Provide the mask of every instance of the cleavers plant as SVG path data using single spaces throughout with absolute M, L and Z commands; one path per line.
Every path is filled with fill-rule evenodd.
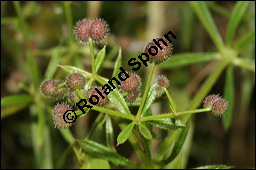
M 105 45 L 95 59 L 94 52 L 94 43 L 99 43 L 107 36 L 109 29 L 107 23 L 102 19 L 97 19 L 92 21 L 88 19 L 84 19 L 76 24 L 74 31 L 76 39 L 83 43 L 88 43 L 91 57 L 92 73 L 82 70 L 72 66 L 59 66 L 69 73 L 65 81 L 49 80 L 42 82 L 41 89 L 43 96 L 48 97 L 59 97 L 59 89 L 65 89 L 64 94 L 61 94 L 66 102 L 57 103 L 53 110 L 53 120 L 56 127 L 61 129 L 69 127 L 76 122 L 64 122 L 64 113 L 72 108 L 76 110 L 77 117 L 81 117 L 91 112 L 84 113 L 76 107 L 79 100 L 88 98 L 90 96 L 95 95 L 99 98 L 90 101 L 91 105 L 95 106 L 90 108 L 101 113 L 98 118 L 104 116 L 106 122 L 110 117 L 117 122 L 121 129 L 117 139 L 117 145 L 122 144 L 128 140 L 135 149 L 143 164 L 136 164 L 127 160 L 109 148 L 108 148 L 90 140 L 90 138 L 95 128 L 92 129 L 85 140 L 77 140 L 77 143 L 90 155 L 106 159 L 114 164 L 118 164 L 134 168 L 136 167 L 143 168 L 154 168 L 163 166 L 158 162 L 153 162 L 150 151 L 151 141 L 153 137 L 152 130 L 152 126 L 167 130 L 173 130 L 188 129 L 189 125 L 185 122 L 182 122 L 179 117 L 183 115 L 190 115 L 195 113 L 208 112 L 212 112 L 215 116 L 220 116 L 224 114 L 228 107 L 228 102 L 217 95 L 210 95 L 204 101 L 204 108 L 200 109 L 177 112 L 175 102 L 169 91 L 170 83 L 165 75 L 159 75 L 151 85 L 154 68 L 158 65 L 170 59 L 173 51 L 173 46 L 171 43 L 161 44 L 164 48 L 158 48 L 158 53 L 153 56 L 149 55 L 150 67 L 150 72 L 146 82 L 145 88 L 143 92 L 141 90 L 141 80 L 140 76 L 133 72 L 128 72 L 129 78 L 120 82 L 116 89 L 107 92 L 100 88 L 98 84 L 104 85 L 108 79 L 97 74 L 97 70 L 101 65 L 105 57 Z M 150 106 L 154 103 L 155 99 L 165 94 L 170 107 L 170 112 L 153 115 L 149 111 Z M 131 113 L 129 106 L 135 103 L 139 107 L 137 113 Z M 155 41 L 150 41 L 143 52 L 148 53 L 148 49 L 152 46 L 156 46 Z M 118 67 L 115 67 L 113 73 L 117 72 Z M 120 118 L 124 120 L 118 123 Z M 159 40 L 159 37 L 154 40 Z M 121 63 L 116 63 L 117 66 Z

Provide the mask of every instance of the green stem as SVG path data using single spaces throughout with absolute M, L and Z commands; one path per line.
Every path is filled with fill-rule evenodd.
M 90 37 L 89 39 L 89 44 L 91 59 L 92 73 L 93 76 L 97 75 L 96 74 L 95 59 L 94 52 L 94 46 L 93 41 Z
M 79 98 L 81 99 L 85 99 L 85 96 L 81 93 L 80 89 L 76 89 L 75 91 Z
M 169 92 L 165 87 L 164 90 L 164 91 L 170 103 L 170 105 L 172 112 L 174 112 L 175 115 L 176 113 L 176 105 Z
M 26 47 L 26 58 L 29 66 L 30 72 L 31 74 L 32 72 L 32 78 L 34 83 L 35 91 L 37 91 L 39 86 L 39 79 L 38 66 L 37 66 L 33 55 L 30 46 L 29 39 L 29 35 L 30 35 L 28 30 L 26 26 L 26 24 L 22 15 L 21 7 L 20 6 L 20 2 L 18 1 L 14 1 L 14 6 L 19 20 L 19 24 L 22 30 L 24 40 Z
M 91 138 L 92 135 L 94 131 L 99 124 L 101 122 L 105 115 L 102 113 L 100 113 L 97 117 L 93 124 L 93 125 L 91 129 L 85 139 L 87 139 Z
M 230 62 L 230 59 L 222 59 L 224 60 L 220 60 L 216 68 L 212 73 L 207 79 L 201 87 L 194 98 L 193 99 L 189 108 L 190 109 L 196 109 L 201 103 L 204 98 L 213 86 L 217 79 L 225 68 Z
M 242 68 L 246 69 L 250 71 L 255 72 L 255 65 L 254 60 L 250 62 L 246 62 L 246 60 L 241 58 L 236 57 L 236 59 L 235 57 L 232 61 L 233 64 Z
M 73 31 L 72 27 L 73 28 L 72 14 L 71 9 L 71 2 L 69 1 L 65 1 L 64 4 L 64 8 L 66 17 L 67 25 L 68 23 L 68 28 L 70 43 L 71 45 L 74 41 L 74 39 L 72 35 Z
M 134 120 L 134 116 L 122 113 L 108 109 L 96 106 L 93 106 L 92 110 L 94 110 L 105 113 L 115 116 L 117 116 L 123 118 L 128 119 L 133 121 Z
M 211 108 L 202 108 L 204 109 L 191 110 L 187 111 L 177 112 L 176 114 L 172 113 L 163 114 L 157 115 L 148 116 L 144 117 L 141 118 L 141 122 L 146 121 L 158 119 L 170 118 L 177 117 L 183 115 L 198 113 L 211 111 Z
M 155 63 L 153 62 L 150 69 L 149 75 L 146 86 L 143 96 L 142 101 L 136 116 L 136 119 L 140 119 L 141 113 L 142 115 L 142 110 L 144 106 L 147 96 L 148 92 L 150 88 L 151 78 L 152 80 L 153 72 L 155 67 Z
M 130 143 L 134 149 L 141 160 L 146 167 L 151 167 L 148 165 L 148 161 L 145 154 L 142 150 L 140 146 L 139 147 L 139 143 L 136 140 L 134 132 L 133 131 L 131 135 L 130 135 L 128 139 Z M 119 126 L 121 129 L 122 130 L 127 126 L 124 124 L 119 124 Z
M 67 82 L 66 84 L 66 81 L 60 84 L 58 84 L 58 88 L 62 88 L 62 87 L 66 86 Z

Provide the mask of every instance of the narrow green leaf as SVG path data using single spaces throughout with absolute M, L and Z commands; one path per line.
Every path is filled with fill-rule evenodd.
M 7 96 L 2 98 L 1 99 L 1 107 L 6 106 L 14 105 L 22 103 L 28 103 L 32 101 L 32 97 L 30 95 L 24 94 L 20 94 L 18 95 Z
M 203 25 L 206 29 L 213 41 L 216 46 L 219 50 L 224 46 L 223 41 L 219 32 L 215 24 L 208 8 L 206 4 L 206 2 L 200 1 L 190 1 L 190 3 L 201 21 Z
M 96 157 L 97 158 L 102 158 L 112 162 L 117 165 L 121 165 L 133 168 L 138 168 L 139 166 L 131 162 L 122 156 L 108 148 L 102 145 L 92 141 L 88 140 L 84 139 L 86 140 L 77 140 L 77 141 L 81 147 L 85 150 L 85 152 L 92 156 Z
M 255 59 L 249 58 L 234 58 L 233 61 L 232 61 L 235 66 L 238 66 L 245 69 L 249 70 L 253 72 L 255 72 Z
M 107 116 L 106 123 L 106 138 L 107 146 L 110 148 L 112 148 L 112 150 L 115 150 L 114 145 L 114 133 L 113 126 L 111 121 L 111 117 L 109 116 Z
M 190 128 L 184 128 L 180 134 L 179 135 L 175 142 L 171 155 L 163 162 L 166 164 L 167 164 L 173 161 L 178 154 L 179 154 L 186 139 L 189 129 Z M 187 121 L 186 126 L 189 127 L 190 121 Z
M 133 122 L 131 123 L 124 128 L 118 136 L 117 141 L 117 145 L 124 143 L 128 138 L 130 135 L 130 134 L 132 131 L 135 124 L 135 122 Z
M 126 103 L 124 98 L 117 89 L 114 89 L 114 90 L 110 92 L 108 96 L 110 101 L 116 106 L 119 111 L 125 114 L 130 114 L 130 111 Z
M 142 111 L 142 117 L 146 116 L 146 112 L 151 105 L 155 100 L 157 95 L 157 93 L 155 89 L 157 85 L 155 82 L 150 88 L 150 89 L 147 96 L 145 104 Z
M 1 119 L 7 117 L 5 116 L 9 116 L 13 114 L 18 113 L 18 111 L 19 111 L 25 108 L 30 104 L 28 103 L 19 103 L 21 104 L 17 104 L 12 106 L 8 106 L 1 108 Z
M 166 118 L 164 119 L 159 119 L 147 121 L 148 123 L 152 124 L 152 125 L 162 129 L 169 130 L 174 130 L 181 129 L 186 127 L 186 125 L 182 123 L 179 119 L 170 118 Z
M 69 144 L 73 144 L 74 140 L 74 138 L 70 130 L 71 129 L 59 129 L 63 137 Z
M 88 155 L 87 154 L 86 160 L 80 168 L 81 169 L 111 169 L 111 168 L 108 161 L 104 159 L 94 158 Z
M 225 129 L 228 129 L 230 127 L 232 120 L 233 109 L 234 101 L 234 83 L 233 68 L 231 64 L 227 69 L 226 72 L 226 77 L 224 91 L 224 97 L 228 102 L 229 106 L 226 112 L 222 118 L 222 124 L 224 125 Z
M 90 76 L 91 76 L 91 73 L 88 72 L 79 68 L 73 66 L 69 66 L 57 65 L 66 71 L 68 73 L 72 73 L 72 71 L 75 71 L 84 75 L 85 77 Z
M 170 60 L 159 65 L 162 68 L 173 68 L 178 67 L 185 66 L 196 63 L 205 62 L 215 60 L 217 60 L 221 58 L 221 55 L 218 53 L 180 53 L 182 54 L 177 54 L 170 58 Z
M 194 97 L 190 104 L 189 109 L 195 109 L 200 105 L 204 98 L 208 93 L 215 83 L 222 72 L 226 67 L 229 63 L 230 62 L 227 58 L 227 60 L 223 60 L 220 62 L 218 64 L 214 70 L 211 74 L 201 86 L 197 93 Z M 186 118 L 184 115 L 184 119 Z
M 139 126 L 139 130 L 142 135 L 147 139 L 152 139 L 152 135 L 148 128 L 143 124 L 141 123 L 137 126 Z
M 175 160 L 173 165 L 171 169 L 182 169 L 182 156 L 180 153 L 179 158 L 178 156 L 176 160 Z
M 230 18 L 229 21 L 227 28 L 226 40 L 227 44 L 231 44 L 232 40 L 233 40 L 234 34 L 236 30 L 236 29 L 245 13 L 246 9 L 248 6 L 250 2 L 251 1 L 238 1 L 235 6 L 233 10 Z
M 240 38 L 240 39 L 235 42 L 234 47 L 238 53 L 239 52 L 240 52 L 245 49 L 250 45 L 254 44 L 255 40 L 255 29 L 252 30 L 248 32 Z
M 95 62 L 96 72 L 97 72 L 101 65 L 104 60 L 104 59 L 106 55 L 106 45 L 98 52 Z
M 48 65 L 45 75 L 45 79 L 51 79 L 55 73 L 57 69 L 57 67 L 56 67 L 58 64 L 60 60 L 61 54 L 61 48 L 59 47 L 55 47 L 57 48 L 53 49 L 51 59 Z
M 195 169 L 231 169 L 232 167 L 233 166 L 221 165 L 207 165 L 205 166 L 198 167 L 196 168 L 192 168 Z
M 121 62 L 122 64 L 121 60 L 122 56 L 122 50 L 120 47 L 119 50 L 118 56 L 116 60 L 113 73 L 113 77 L 116 77 L 120 67 L 121 67 Z
M 196 23 L 195 20 L 195 14 L 193 10 L 189 5 L 188 3 L 183 3 L 181 10 L 180 28 L 180 32 L 182 32 L 182 35 L 179 40 L 182 45 L 181 48 L 185 50 L 189 49 L 190 46 L 193 40 L 194 29 L 193 31 L 193 29 Z

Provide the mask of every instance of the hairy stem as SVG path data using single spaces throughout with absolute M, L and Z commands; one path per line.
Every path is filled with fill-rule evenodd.
M 148 116 L 141 118 L 141 122 L 146 121 L 158 119 L 169 118 L 178 117 L 178 116 L 191 114 L 205 112 L 211 111 L 211 108 L 202 108 L 204 109 L 191 110 L 179 112 L 175 113 L 177 114 L 171 113 L 156 115 Z
M 142 110 L 144 106 L 147 96 L 149 89 L 150 89 L 150 85 L 153 73 L 155 67 L 155 63 L 153 62 L 150 69 L 149 75 L 146 86 L 143 96 L 141 104 L 137 113 L 136 119 L 140 119 L 141 113 L 142 115 Z

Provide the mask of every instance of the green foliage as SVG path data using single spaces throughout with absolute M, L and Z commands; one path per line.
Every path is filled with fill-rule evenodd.
M 67 96 L 60 99 L 52 98 L 45 99 L 40 93 L 40 83 L 44 80 L 61 80 L 65 82 L 58 85 L 59 90 L 66 87 L 65 77 L 69 74 L 75 72 L 80 73 L 88 80 L 83 89 L 73 90 L 79 99 L 88 98 L 87 90 L 96 86 L 100 87 L 106 84 L 111 77 L 118 78 L 119 68 L 131 69 L 127 63 L 131 57 L 138 57 L 137 47 L 141 53 L 145 50 L 131 40 L 131 36 L 141 39 L 144 35 L 139 35 L 147 31 L 151 33 L 155 28 L 144 30 L 145 18 L 154 23 L 154 9 L 149 13 L 145 12 L 144 8 L 137 8 L 146 5 L 150 9 L 159 5 L 148 2 L 140 4 L 133 2 L 119 2 L 115 5 L 110 2 L 99 2 L 102 11 L 101 15 L 108 21 L 111 29 L 111 34 L 104 44 L 94 44 L 90 37 L 87 44 L 79 44 L 75 39 L 73 33 L 74 21 L 84 18 L 85 12 L 88 12 L 88 19 L 97 16 L 101 11 L 93 10 L 94 2 L 52 2 L 49 7 L 42 3 L 32 2 L 14 2 L 6 6 L 7 2 L 3 2 L 3 14 L 1 19 L 3 52 L 10 55 L 4 58 L 3 70 L 17 70 L 26 76 L 23 81 L 20 75 L 11 77 L 6 89 L 14 87 L 15 91 L 4 91 L 1 100 L 1 118 L 5 128 L 19 135 L 21 146 L 27 149 L 31 145 L 30 153 L 16 153 L 17 160 L 27 158 L 23 168 L 73 168 L 77 166 L 88 169 L 137 168 L 173 168 L 180 169 L 189 167 L 187 161 L 190 155 L 198 155 L 198 153 L 189 154 L 183 148 L 190 150 L 191 141 L 187 139 L 194 134 L 194 123 L 210 133 L 210 128 L 221 129 L 208 126 L 204 114 L 200 115 L 203 120 L 191 119 L 193 114 L 211 111 L 211 108 L 200 108 L 205 97 L 209 94 L 215 92 L 222 94 L 229 104 L 228 110 L 221 119 L 225 132 L 229 133 L 231 126 L 234 121 L 236 110 L 240 110 L 241 121 L 248 119 L 248 110 L 254 85 L 251 75 L 255 73 L 254 45 L 255 41 L 255 27 L 250 25 L 254 16 L 248 10 L 255 7 L 255 3 L 247 1 L 233 2 L 233 9 L 228 10 L 217 2 L 179 2 L 181 11 L 180 28 L 175 27 L 178 39 L 174 41 L 175 54 L 167 62 L 159 64 L 150 63 L 146 71 L 143 64 L 138 72 L 142 78 L 142 86 L 139 99 L 132 103 L 126 101 L 127 92 L 120 90 L 118 84 L 114 83 L 116 87 L 107 96 L 109 100 L 107 105 L 103 107 L 96 105 L 89 109 L 85 109 L 88 114 L 83 114 Z M 52 111 L 54 104 L 62 102 L 73 105 L 79 122 L 69 129 L 53 129 L 55 119 Z M 153 80 L 160 72 L 166 74 L 170 82 L 170 87 L 164 88 L 161 94 L 156 90 L 157 84 Z M 222 165 L 205 165 L 194 169 L 228 169 L 232 166 Z M 134 15 L 132 21 L 126 11 L 131 8 L 139 11 L 143 9 L 141 15 Z M 180 94 L 181 90 L 190 99 L 188 107 L 184 106 L 184 98 Z M 163 12 L 173 8 L 160 2 L 164 8 L 159 9 Z M 224 17 L 229 22 L 222 22 L 216 24 L 216 19 Z M 7 15 L 10 5 L 14 12 Z M 13 67 L 8 69 L 10 60 Z M 120 133 L 116 135 L 117 129 L 121 129 Z M 153 140 L 158 143 L 152 147 Z M 223 86 L 218 83 L 224 80 Z M 248 123 L 242 122 L 245 128 Z M 208 38 L 214 43 L 209 44 Z M 9 146 L 10 142 L 2 146 Z M 205 31 L 201 31 L 200 25 Z M 155 72 L 155 68 L 161 69 Z M 23 118 L 17 117 L 22 114 Z M 69 159 L 74 157 L 78 159 Z

